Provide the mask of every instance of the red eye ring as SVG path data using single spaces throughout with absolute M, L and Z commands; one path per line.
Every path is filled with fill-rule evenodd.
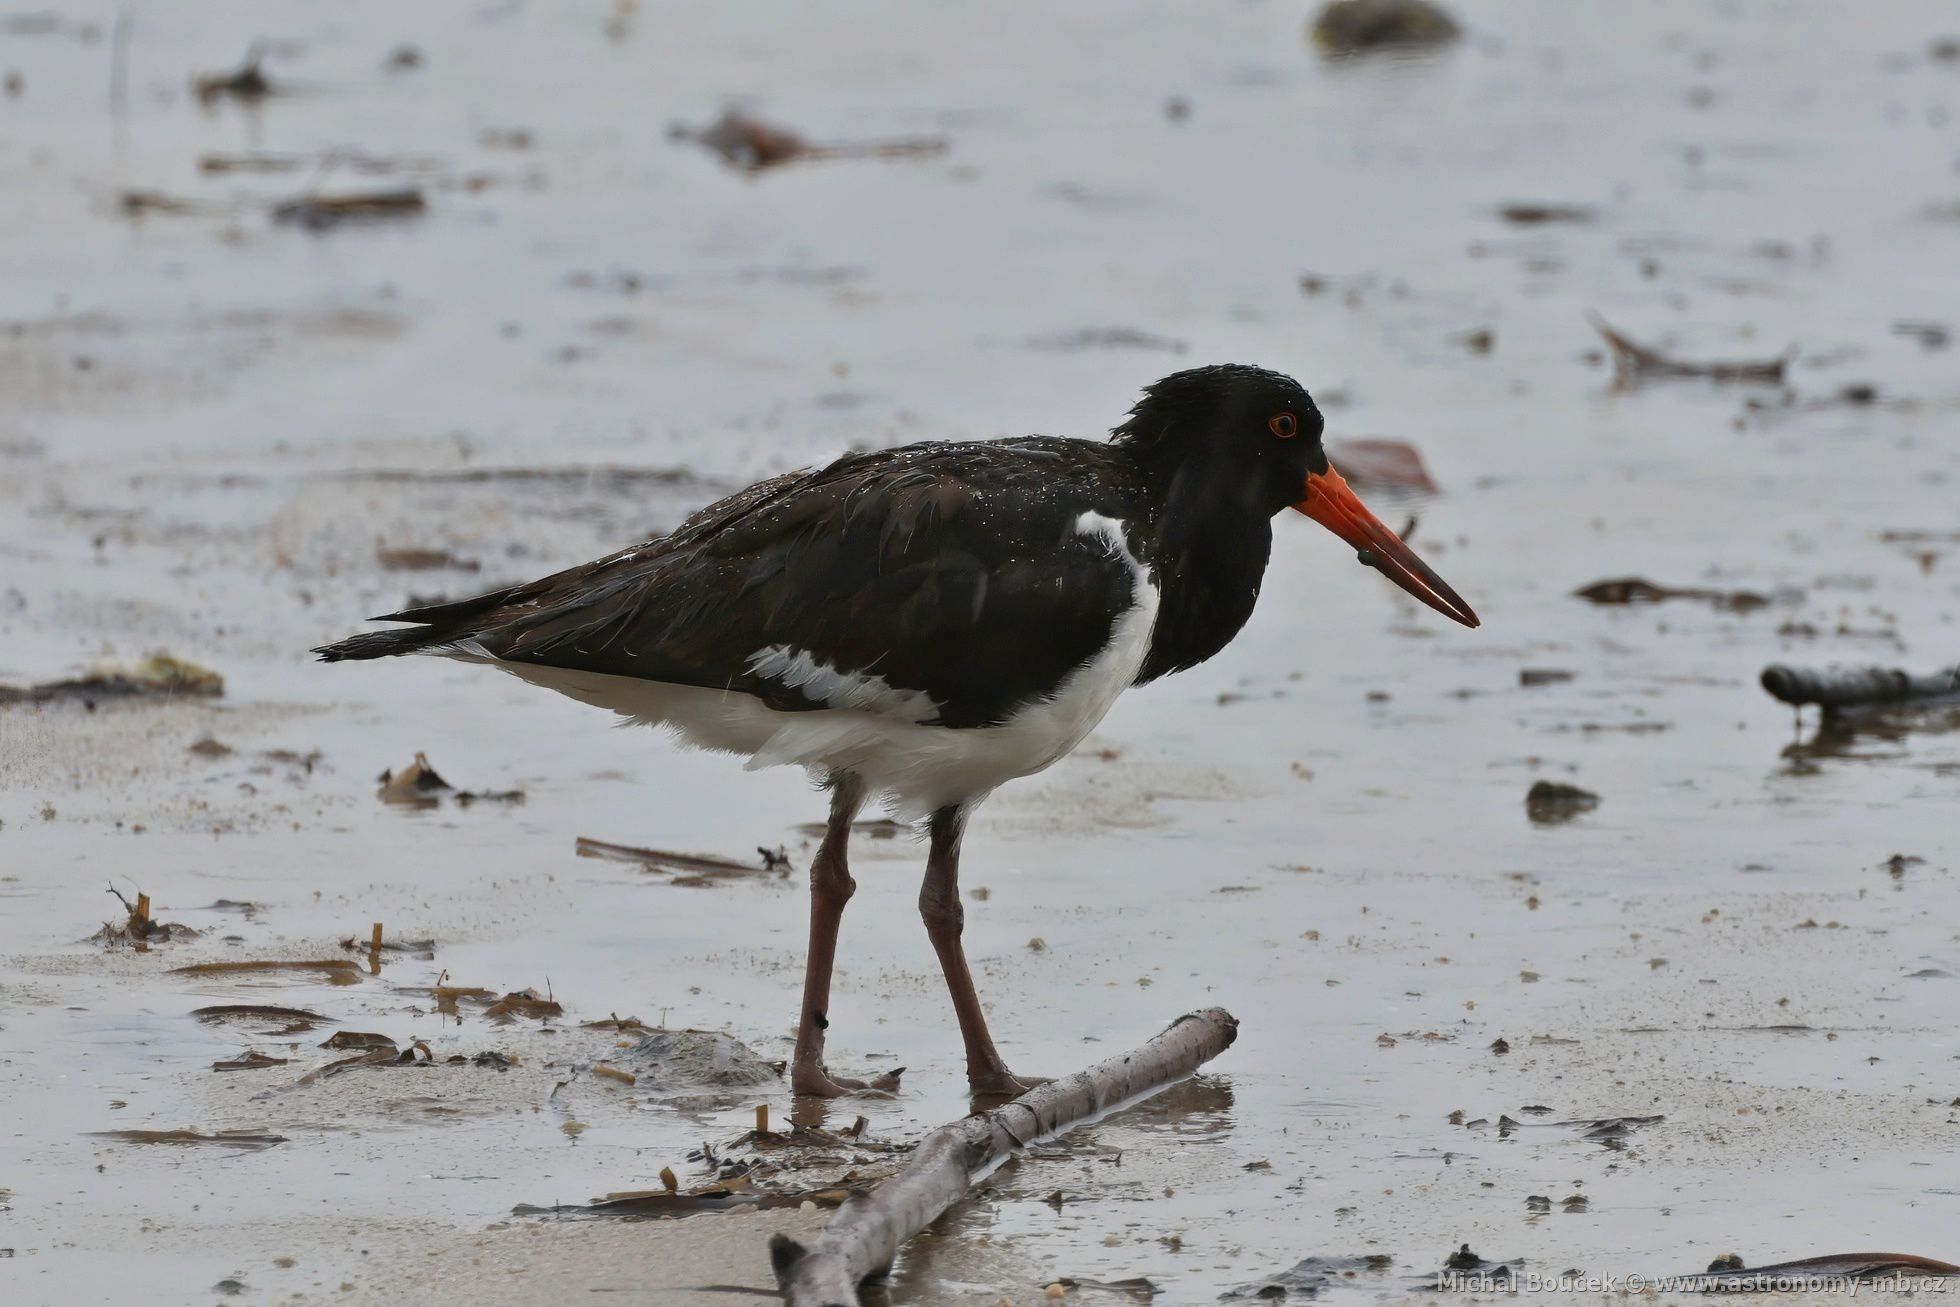
M 1288 411 L 1276 414 L 1269 419 L 1268 426 L 1273 435 L 1280 439 L 1291 439 L 1297 434 L 1298 424 L 1294 414 Z

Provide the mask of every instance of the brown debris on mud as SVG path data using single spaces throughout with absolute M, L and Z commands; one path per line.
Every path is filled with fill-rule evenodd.
M 564 1008 L 555 999 L 538 993 L 534 988 L 507 993 L 485 1008 L 485 1015 L 506 1024 L 518 1018 L 524 1018 L 542 1021 L 550 1018 L 563 1016 Z
M 245 974 L 289 971 L 318 972 L 331 984 L 341 985 L 357 983 L 361 977 L 360 966 L 350 959 L 336 958 L 332 959 L 299 959 L 231 960 L 189 964 L 173 968 L 172 974 L 195 975 Z
M 344 937 L 340 942 L 340 946 L 344 951 L 369 953 L 371 961 L 378 961 L 375 955 L 386 953 L 403 954 L 423 961 L 434 960 L 436 944 L 433 938 L 400 940 L 382 938 L 380 924 L 376 923 L 368 938 Z
M 153 214 L 188 216 L 214 213 L 223 210 L 221 206 L 171 195 L 160 191 L 147 189 L 125 189 L 118 195 L 117 206 L 122 215 L 133 220 Z
M 803 161 L 872 158 L 917 158 L 945 153 L 950 143 L 940 136 L 815 143 L 794 130 L 768 122 L 731 108 L 710 124 L 697 128 L 678 123 L 669 128 L 670 140 L 695 143 L 719 156 L 726 164 L 752 174 L 787 163 Z
M 746 862 L 710 854 L 686 853 L 612 843 L 581 836 L 576 838 L 575 849 L 578 856 L 634 864 L 649 872 L 677 873 L 669 883 L 690 886 L 702 886 L 729 879 L 748 878 L 766 874 L 787 874 L 788 858 L 778 851 L 759 848 L 757 862 Z
M 112 885 L 107 892 L 116 897 L 125 909 L 125 919 L 121 922 L 108 922 L 90 939 L 111 946 L 127 945 L 140 952 L 147 951 L 150 944 L 196 938 L 201 932 L 182 924 L 156 921 L 152 915 L 150 895 L 139 891 L 133 903 Z
M 334 149 L 311 153 L 276 154 L 259 151 L 232 154 L 210 153 L 199 156 L 197 167 L 200 173 L 208 176 L 239 174 L 263 175 L 292 173 L 310 169 L 343 168 L 356 173 L 373 174 L 390 174 L 402 172 L 433 172 L 440 169 L 441 161 L 431 158 L 373 154 L 353 149 Z
M 259 1053 L 256 1049 L 249 1049 L 237 1058 L 220 1060 L 213 1063 L 211 1069 L 221 1072 L 262 1069 L 289 1064 L 290 1059 L 274 1057 Z
M 224 694 L 224 681 L 217 672 L 166 653 L 156 652 L 133 664 L 99 663 L 81 677 L 19 687 L 0 685 L 0 705 L 78 702 L 91 711 L 101 702 L 134 699 L 168 700 L 179 697 L 217 698 Z
M 800 1207 L 806 1201 L 822 1208 L 838 1208 L 851 1194 L 858 1177 L 853 1175 L 834 1183 L 799 1189 L 776 1191 L 755 1189 L 744 1176 L 725 1182 L 716 1181 L 693 1191 L 627 1191 L 601 1198 L 589 1204 L 517 1205 L 511 1215 L 523 1217 L 665 1219 L 695 1215 L 703 1212 L 748 1209 L 763 1210 Z
M 1649 379 L 1680 378 L 1700 378 L 1720 382 L 1782 384 L 1789 364 L 1796 356 L 1794 346 L 1774 358 L 1757 360 L 1695 361 L 1680 359 L 1631 339 L 1594 314 L 1589 320 L 1610 348 L 1617 385 L 1630 386 Z
M 1783 597 L 1744 590 L 1721 590 L 1699 587 L 1681 587 L 1661 585 L 1640 577 L 1623 577 L 1598 581 L 1574 590 L 1574 596 L 1602 606 L 1618 606 L 1657 603 L 1680 599 L 1708 602 L 1717 609 L 1734 612 L 1750 612 L 1766 607 Z
M 275 94 L 274 86 L 263 71 L 264 43 L 256 42 L 248 51 L 239 67 L 227 73 L 202 74 L 193 79 L 192 90 L 198 101 L 208 108 L 228 99 L 247 104 L 256 104 Z
M 491 791 L 458 790 L 435 770 L 423 752 L 418 751 L 410 764 L 398 770 L 385 770 L 379 775 L 377 797 L 384 803 L 410 808 L 427 809 L 439 806 L 443 794 L 448 793 L 453 803 L 466 807 L 478 802 L 522 803 L 526 796 L 523 790 Z
M 428 206 L 422 190 L 412 186 L 392 189 L 350 192 L 331 195 L 309 195 L 282 202 L 273 207 L 272 216 L 275 223 L 296 225 L 317 234 L 349 224 L 408 219 L 422 216 Z
M 1499 217 L 1512 225 L 1529 226 L 1552 224 L 1586 224 L 1592 222 L 1596 216 L 1593 208 L 1586 205 L 1568 203 L 1512 202 L 1500 206 L 1497 211 Z
M 358 1068 L 401 1067 L 427 1068 L 435 1065 L 434 1054 L 426 1042 L 417 1040 L 398 1050 L 391 1042 L 385 1046 L 376 1046 L 318 1067 L 308 1072 L 287 1088 L 296 1089 L 310 1087 L 341 1074 Z
M 563 1016 L 563 1007 L 551 996 L 530 988 L 500 993 L 490 988 L 448 984 L 446 971 L 433 986 L 403 986 L 395 991 L 404 994 L 425 995 L 435 999 L 435 1011 L 444 1016 L 461 1017 L 464 1004 L 502 1024 L 509 1024 L 521 1017 L 542 1021 Z
M 248 1151 L 258 1151 L 288 1142 L 287 1137 L 270 1133 L 236 1130 L 217 1131 L 208 1133 L 188 1128 L 162 1130 L 142 1129 L 123 1129 L 107 1131 L 89 1132 L 90 1137 L 109 1139 L 124 1143 L 174 1145 L 208 1145 Z
M 838 1206 L 849 1194 L 891 1173 L 910 1146 L 866 1138 L 862 1116 L 841 1134 L 799 1124 L 779 1133 L 760 1127 L 723 1146 L 703 1142 L 687 1159 L 708 1173 L 696 1187 L 685 1189 L 671 1166 L 659 1171 L 662 1188 L 615 1191 L 586 1204 L 548 1207 L 519 1206 L 514 1214 L 652 1219 L 685 1216 L 705 1211 L 798 1207 L 807 1202 L 826 1208 Z M 759 1120 L 767 1108 L 758 1108 Z
M 468 1002 L 474 1007 L 486 1007 L 498 1000 L 497 992 L 487 988 L 449 985 L 439 979 L 435 985 L 422 987 L 407 987 L 398 992 L 431 996 L 435 1001 L 435 1010 L 442 1015 L 455 1017 L 461 1015 L 461 1003 Z

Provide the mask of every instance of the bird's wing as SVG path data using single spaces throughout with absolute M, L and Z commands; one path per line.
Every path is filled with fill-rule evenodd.
M 1139 510 L 1121 464 L 1101 467 L 1103 446 L 1078 446 L 1064 459 L 1059 440 L 930 445 L 847 457 L 820 471 L 773 478 L 702 510 L 668 537 L 510 592 L 463 636 L 500 659 L 746 692 L 783 711 L 849 708 L 947 726 L 991 725 L 1052 688 L 1106 645 L 1117 618 L 1135 602 L 1136 572 L 1103 531 L 1083 529 L 1085 505 L 1118 520 Z M 1085 470 L 1082 448 L 1100 455 Z

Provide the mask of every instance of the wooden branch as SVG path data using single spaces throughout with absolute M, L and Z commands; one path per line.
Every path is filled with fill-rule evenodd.
M 970 1186 L 1025 1147 L 1128 1105 L 1186 1077 L 1234 1043 L 1238 1022 L 1222 1008 L 1211 1008 L 1188 1014 L 1138 1049 L 1033 1089 L 997 1109 L 939 1128 L 923 1139 L 906 1167 L 874 1188 L 853 1194 L 809 1247 L 778 1233 L 770 1242 L 772 1265 L 789 1307 L 859 1307 L 858 1286 L 866 1277 L 888 1268 L 901 1245 L 965 1195 Z
M 1775 698 L 1794 705 L 1815 704 L 1831 709 L 1960 694 L 1960 666 L 1920 676 L 1898 669 L 1876 667 L 1820 669 L 1770 665 L 1761 672 L 1761 685 Z

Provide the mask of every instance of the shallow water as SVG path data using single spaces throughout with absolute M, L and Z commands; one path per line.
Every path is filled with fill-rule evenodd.
M 220 1278 L 308 1299 L 381 1282 L 358 1241 L 391 1228 L 482 1230 L 513 1207 L 652 1186 L 701 1142 L 739 1136 L 761 1098 L 687 1111 L 588 1077 L 548 1092 L 610 1041 L 442 1017 L 404 986 L 550 987 L 572 1022 L 622 1015 L 734 1032 L 770 1057 L 787 1055 L 805 911 L 796 875 L 690 887 L 573 853 L 575 836 L 745 856 L 822 816 L 802 777 L 689 754 L 480 669 L 427 662 L 321 668 L 303 651 L 414 593 L 461 593 L 595 557 L 762 473 L 900 439 L 1106 430 L 1148 379 L 1227 358 L 1285 368 L 1320 395 L 1334 434 L 1417 441 L 1443 493 L 1384 507 L 1486 620 L 1466 633 L 1413 606 L 1305 522 L 1281 522 L 1260 613 L 1219 659 L 1125 698 L 1079 755 L 995 798 L 968 840 L 969 943 L 1009 1061 L 1034 1073 L 1073 1070 L 1211 1002 L 1242 1018 L 1240 1043 L 1169 1111 L 1115 1120 L 1004 1170 L 900 1264 L 894 1302 L 996 1287 L 962 1249 L 980 1237 L 1041 1279 L 1146 1276 L 1194 1302 L 1316 1256 L 1391 1255 L 1381 1294 L 1461 1245 L 1541 1271 L 1656 1272 L 1880 1246 L 1952 1258 L 1956 805 L 1960 740 L 1947 719 L 1822 740 L 1754 685 L 1764 662 L 1880 661 L 1930 669 L 1957 657 L 1952 354 L 1893 331 L 1897 320 L 1960 322 L 1951 66 L 1926 55 L 1951 18 L 1941 5 L 1659 5 L 1599 12 L 1544 1 L 1466 10 L 1470 39 L 1439 57 L 1326 65 L 1304 43 L 1296 7 L 729 7 L 192 5 L 132 11 L 121 125 L 106 104 L 117 10 L 67 5 L 59 32 L 0 37 L 22 92 L 0 103 L 0 682 L 40 681 L 161 646 L 226 675 L 220 704 L 0 711 L 0 1082 L 18 1124 L 0 1139 L 1 1274 L 35 1302 L 198 1298 Z M 844 1106 L 900 1140 L 964 1111 L 958 1042 L 913 905 L 920 848 L 863 841 L 830 1039 L 840 1069 L 909 1066 L 899 1101 Z M 320 1051 L 270 1071 L 211 1073 L 250 1041 L 187 1016 L 201 1004 L 290 1004 L 451 1052 L 516 1051 L 521 1070 L 364 1071 L 293 1089 Z M 315 235 L 273 223 L 265 206 L 304 189 L 402 184 L 346 172 L 201 175 L 200 155 L 349 149 L 424 160 L 425 215 Z M 740 98 L 818 140 L 944 134 L 943 156 L 736 173 L 665 133 Z M 1788 390 L 1682 382 L 1614 389 L 1586 314 L 1692 357 L 1762 357 L 1797 344 Z M 213 957 L 327 957 L 374 920 L 439 947 L 355 985 L 167 974 Z M 1574 587 L 1621 574 L 1779 595 L 1760 611 L 1586 605 Z M 390 810 L 372 780 L 422 749 L 459 786 L 527 791 L 522 806 Z M 109 881 L 208 935 L 138 956 L 78 943 L 112 913 Z M 200 108 L 187 85 L 267 37 L 275 98 Z M 86 1131 L 175 1127 L 271 1129 L 289 1142 L 258 1152 L 113 1144 Z M 1613 1150 L 1567 1129 L 1450 1126 L 1467 1120 L 1664 1116 Z M 1528 823 L 1521 799 L 1539 776 L 1598 791 L 1600 808 L 1554 828 Z M 385 572 L 376 547 L 446 547 L 479 571 Z M 1512 226 L 1496 212 L 1513 200 L 1594 205 L 1590 223 Z M 673 478 L 477 476 L 482 468 L 675 468 Z M 197 213 L 122 216 L 128 186 L 194 200 Z M 1567 668 L 1573 681 L 1523 689 L 1520 667 Z M 184 751 L 208 732 L 239 751 L 215 760 Z M 311 772 L 258 754 L 320 749 Z M 382 69 L 405 42 L 425 66 Z M 1452 338 L 1490 327 L 1488 355 Z

